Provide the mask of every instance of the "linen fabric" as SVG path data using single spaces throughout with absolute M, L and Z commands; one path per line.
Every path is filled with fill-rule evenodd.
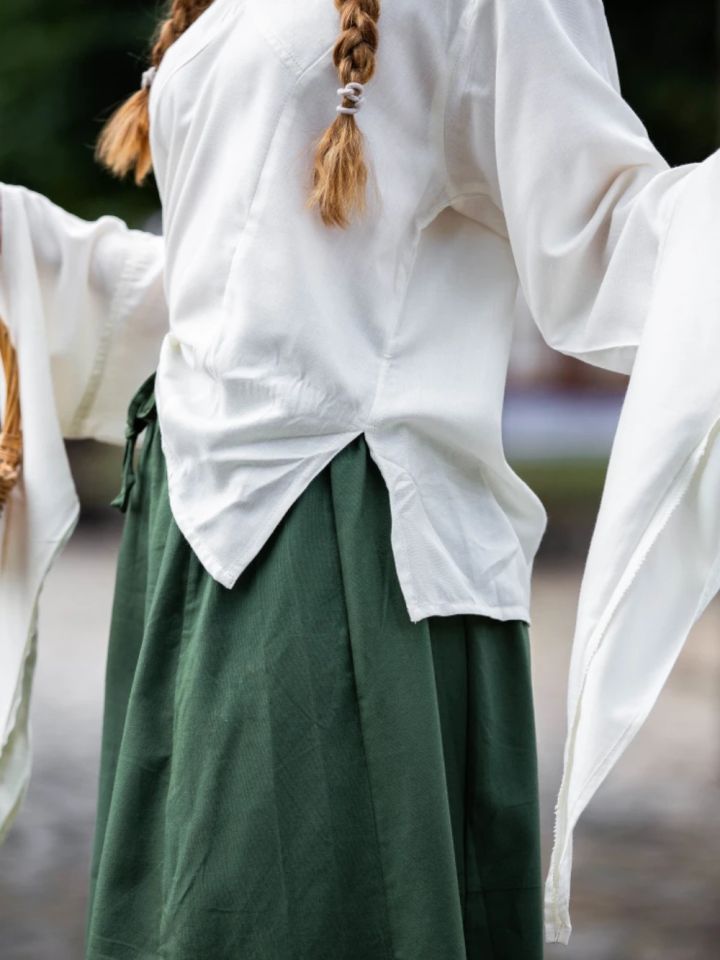
M 410 622 L 393 563 L 387 489 L 362 436 L 350 442 L 308 486 L 231 591 L 221 587 L 202 567 L 172 518 L 151 377 L 131 401 L 123 487 L 115 503 L 126 512 L 115 595 L 108 662 L 98 818 L 93 859 L 86 957 L 91 960 L 169 957 L 178 960 L 254 958 L 258 960 L 377 960 L 406 957 L 416 960 L 540 960 L 543 943 L 536 755 L 527 624 L 470 614 Z M 140 433 L 145 440 L 135 469 L 132 450 Z
M 580 815 L 641 727 L 655 703 L 691 630 L 720 588 L 720 383 L 714 359 L 720 355 L 720 275 L 717 269 L 720 227 L 716 211 L 720 202 L 720 168 L 718 156 L 712 156 L 686 181 L 663 245 L 652 300 L 611 455 L 603 497 L 582 581 L 569 678 L 564 773 L 557 804 L 556 836 L 546 888 L 548 930 L 566 943 L 571 931 L 569 909 L 573 832 Z
M 73 423 L 89 410 L 114 438 L 123 436 L 126 405 L 137 384 L 153 371 L 154 357 L 167 323 L 162 277 L 162 250 L 154 236 L 129 229 L 116 218 L 106 217 L 90 224 L 52 205 L 46 198 L 20 187 L 0 191 L 2 206 L 2 243 L 0 259 L 0 312 L 9 327 L 17 353 L 23 429 L 23 459 L 21 477 L 0 518 L 0 841 L 4 838 L 24 800 L 31 769 L 31 733 L 29 711 L 38 644 L 38 614 L 43 583 L 78 522 L 79 504 L 62 437 L 74 434 Z M 0 419 L 6 393 L 0 368 Z M 102 399 L 95 390 L 100 379 L 108 393 Z
M 39 266 L 48 277 L 48 320 L 83 375 L 70 386 L 67 370 L 57 389 L 68 404 L 82 394 L 68 426 L 72 434 L 122 439 L 117 404 L 128 374 L 157 366 L 157 395 L 174 517 L 209 574 L 230 588 L 299 493 L 346 442 L 363 432 L 390 490 L 395 561 L 410 617 L 476 612 L 502 619 L 528 618 L 531 566 L 547 522 L 542 504 L 507 464 L 502 445 L 501 414 L 514 319 L 526 306 L 553 347 L 611 369 L 629 371 L 649 302 L 657 254 L 677 188 L 694 168 L 669 169 L 620 95 L 610 40 L 600 0 L 447 0 L 427 6 L 401 0 L 382 6 L 377 67 L 358 118 L 372 171 L 368 212 L 345 231 L 326 228 L 307 202 L 314 142 L 335 116 L 337 73 L 331 58 L 340 23 L 332 0 L 215 0 L 166 53 L 150 92 L 152 156 L 162 203 L 164 240 L 147 240 L 104 218 L 94 233 L 24 190 L 17 201 L 28 207 Z M 87 278 L 88 304 L 76 321 L 62 301 L 69 279 Z M 167 328 L 159 339 L 155 309 L 158 282 L 164 287 Z
M 335 115 L 337 79 L 331 57 L 338 16 L 330 0 L 216 0 L 170 50 L 157 73 L 150 100 L 152 150 L 163 207 L 164 238 L 131 229 L 112 216 L 88 224 L 30 190 L 1 183 L 0 307 L 18 348 L 27 446 L 24 477 L 0 523 L 0 837 L 19 807 L 30 769 L 28 709 L 40 585 L 77 519 L 77 501 L 60 434 L 124 442 L 124 410 L 135 384 L 157 367 L 157 394 L 173 515 L 206 571 L 230 589 L 299 494 L 348 443 L 363 434 L 389 491 L 395 566 L 410 619 L 465 613 L 528 620 L 531 567 L 546 522 L 542 505 L 504 460 L 500 424 L 514 316 L 528 308 L 549 344 L 563 352 L 616 371 L 631 372 L 647 319 L 656 316 L 625 438 L 614 453 L 614 469 L 603 500 L 604 518 L 579 610 L 571 684 L 566 771 L 558 812 L 559 842 L 548 887 L 547 939 L 567 942 L 572 825 L 650 707 L 690 626 L 716 588 L 713 543 L 704 536 L 718 525 L 712 490 L 714 391 L 713 357 L 718 237 L 700 199 L 718 183 L 718 157 L 670 170 L 621 94 L 601 0 L 450 0 L 423 6 L 404 0 L 383 5 L 378 67 L 359 117 L 372 173 L 369 214 L 343 232 L 326 229 L 305 205 L 313 142 Z M 645 609 L 647 637 L 657 628 L 658 644 L 637 643 L 637 611 Z M 667 242 L 671 223 L 680 224 L 683 254 Z M 651 418 L 667 410 L 666 430 L 646 430 Z M 608 682 L 583 682 L 591 660 Z M 582 737 L 572 730 L 582 704 Z M 669 370 L 676 393 L 662 390 Z M 647 603 L 651 585 L 664 601 Z M 578 798 L 565 807 L 573 781 Z

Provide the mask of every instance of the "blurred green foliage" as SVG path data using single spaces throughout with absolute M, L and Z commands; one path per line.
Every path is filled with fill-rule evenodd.
M 90 218 L 108 212 L 120 214 L 135 226 L 159 206 L 154 185 L 139 190 L 133 183 L 116 181 L 93 161 L 94 144 L 104 119 L 127 94 L 138 87 L 149 41 L 163 4 L 146 0 L 4 0 L 0 7 L 0 180 L 34 188 L 76 213 Z
M 718 8 L 716 0 L 694 0 L 686 5 L 668 0 L 604 0 L 617 57 L 623 94 L 639 114 L 658 149 L 672 165 L 701 160 L 718 147 Z
M 129 92 L 137 88 L 152 30 L 164 6 L 159 0 L 5 0 L 0 7 L 0 179 L 34 188 L 76 213 L 89 217 L 106 212 L 118 213 L 135 225 L 159 206 L 153 185 L 140 190 L 131 183 L 116 182 L 93 162 L 93 146 L 104 118 Z M 644 121 L 659 149 L 672 164 L 701 159 L 716 147 L 716 103 L 715 0 L 696 0 L 684 6 L 670 0 L 606 0 L 606 10 L 616 47 L 624 93 Z

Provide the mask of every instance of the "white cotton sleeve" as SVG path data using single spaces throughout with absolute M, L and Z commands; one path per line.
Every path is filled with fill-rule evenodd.
M 654 147 L 641 121 L 620 94 L 614 53 L 601 0 L 469 0 L 454 51 L 455 66 L 448 94 L 446 125 L 447 166 L 452 204 L 461 212 L 505 231 L 512 248 L 524 296 L 546 343 L 559 351 L 613 371 L 630 373 L 649 304 L 658 255 L 679 186 L 696 165 L 671 168 Z
M 697 163 L 671 169 L 652 144 L 644 127 L 620 93 L 614 54 L 601 0 L 469 0 L 456 35 L 445 130 L 449 195 L 452 206 L 505 236 L 511 245 L 524 297 L 545 340 L 556 350 L 608 369 L 632 374 L 583 580 L 570 669 L 564 772 L 556 812 L 556 835 L 546 887 L 546 940 L 567 943 L 571 932 L 569 908 L 573 834 L 578 818 L 650 712 L 690 629 L 720 584 L 717 495 L 720 461 L 717 447 L 720 399 L 717 377 L 720 231 L 716 225 L 720 151 Z
M 118 217 L 106 216 L 88 222 L 62 209 L 47 198 L 24 187 L 0 184 L 1 251 L 0 256 L 0 309 L 17 338 L 22 336 L 23 318 L 31 310 L 40 317 L 46 334 L 57 413 L 63 435 L 123 443 L 126 406 L 135 389 L 155 368 L 168 321 L 164 287 L 164 239 L 144 231 L 131 229 Z
M 573 832 L 579 818 L 651 711 L 691 630 L 720 587 L 720 387 L 716 359 L 720 352 L 720 276 L 716 267 L 720 253 L 720 154 L 714 153 L 696 168 L 678 197 L 661 252 L 652 299 L 614 442 L 598 517 L 583 574 L 570 669 L 564 771 L 556 809 L 556 831 L 546 889 L 547 937 L 566 943 L 571 931 L 569 911 Z

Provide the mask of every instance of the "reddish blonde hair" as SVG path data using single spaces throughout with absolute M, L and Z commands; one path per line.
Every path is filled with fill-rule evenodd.
M 368 173 L 364 157 L 363 137 L 354 114 L 339 113 L 314 146 L 315 153 L 308 207 L 317 207 L 324 224 L 346 228 L 354 211 L 364 211 Z M 114 112 L 101 132 L 96 148 L 96 158 L 117 176 L 124 177 L 132 172 L 138 186 L 144 182 L 152 167 L 149 137 L 149 87 L 137 91 Z M 333 0 L 340 14 L 341 30 L 333 50 L 333 60 L 343 87 L 352 82 L 367 83 L 374 75 L 379 36 L 380 0 Z M 168 49 L 211 4 L 214 0 L 171 0 L 167 16 L 157 28 L 150 52 L 150 66 L 158 67 Z M 342 106 L 352 106 L 352 101 L 344 97 Z

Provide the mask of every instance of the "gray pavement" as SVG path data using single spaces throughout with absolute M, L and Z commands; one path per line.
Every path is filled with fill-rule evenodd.
M 716 603 L 694 632 L 653 715 L 587 813 L 577 834 L 573 906 L 574 933 L 569 947 L 548 946 L 548 960 L 715 960 L 720 952 L 720 608 Z M 0 960 L 80 960 L 98 763 L 104 662 L 119 529 L 116 521 L 94 525 L 82 525 L 46 584 L 41 613 L 41 646 L 33 700 L 35 756 L 33 779 L 23 811 L 0 853 Z M 532 626 L 546 862 L 564 737 L 564 698 L 569 646 L 579 580 L 577 568 L 539 566 L 536 576 Z

